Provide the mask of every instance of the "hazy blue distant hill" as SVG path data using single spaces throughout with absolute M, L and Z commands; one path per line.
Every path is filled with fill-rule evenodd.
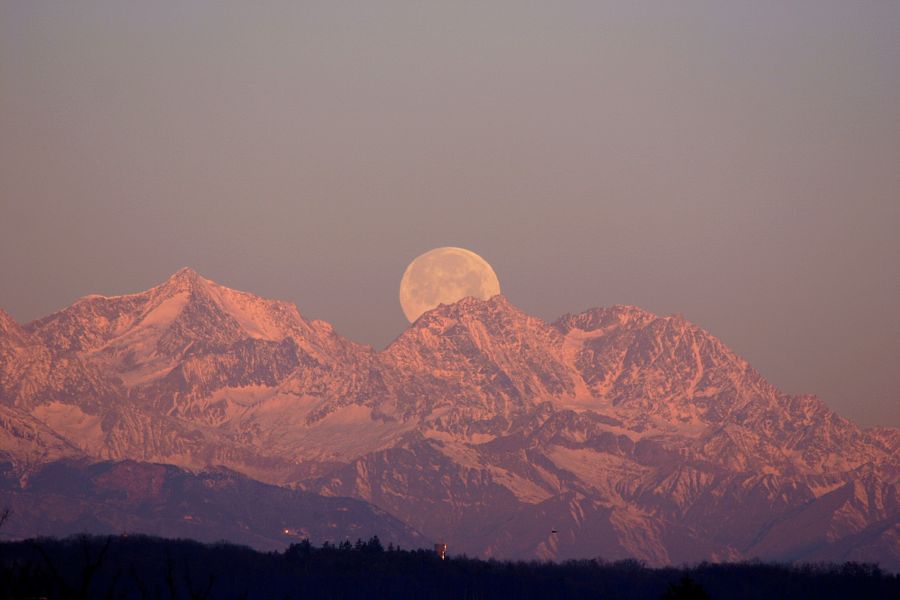
M 264 484 L 224 469 L 210 470 L 194 474 L 173 466 L 128 461 L 87 464 L 79 462 L 61 461 L 45 465 L 26 479 L 15 476 L 9 465 L 0 465 L 0 508 L 9 507 L 12 515 L 0 530 L 0 539 L 46 536 L 62 536 L 80 533 L 102 534 L 143 533 L 172 538 L 188 538 L 208 542 L 226 540 L 264 550 L 282 549 L 302 538 L 338 543 L 343 540 L 378 535 L 386 542 L 414 548 L 429 543 L 424 537 L 378 508 L 360 500 L 331 497 Z

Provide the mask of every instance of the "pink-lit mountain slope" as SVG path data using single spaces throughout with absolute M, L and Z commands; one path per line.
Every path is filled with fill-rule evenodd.
M 783 395 L 711 334 L 679 317 L 659 317 L 634 307 L 619 306 L 564 316 L 552 325 L 522 312 L 500 296 L 487 301 L 468 299 L 428 312 L 380 352 L 339 337 L 327 323 L 307 320 L 291 305 L 228 289 L 184 269 L 157 288 L 129 296 L 83 298 L 67 309 L 21 327 L 0 313 L 0 457 L 25 473 L 42 463 L 68 456 L 165 462 L 192 469 L 222 465 L 263 481 L 367 500 L 431 538 L 446 540 L 455 551 L 506 557 L 636 557 L 655 564 L 705 559 L 874 560 L 900 570 L 900 465 L 897 429 L 861 430 L 813 397 Z

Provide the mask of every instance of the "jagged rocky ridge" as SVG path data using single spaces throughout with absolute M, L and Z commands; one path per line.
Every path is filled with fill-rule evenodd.
M 660 317 L 628 305 L 594 309 L 549 323 L 523 313 L 500 295 L 487 301 L 468 299 L 426 313 L 381 352 L 340 337 L 326 322 L 306 320 L 293 305 L 228 289 L 185 269 L 150 291 L 126 296 L 83 298 L 67 309 L 22 326 L 0 312 L 0 438 L 3 457 L 23 473 L 49 461 L 76 456 L 161 462 L 192 469 L 224 466 L 262 481 L 372 502 L 432 538 L 445 538 L 456 551 L 504 557 L 636 557 L 655 564 L 706 559 L 875 560 L 900 569 L 900 466 L 897 429 L 862 430 L 813 397 L 784 395 L 709 333 L 679 317 Z

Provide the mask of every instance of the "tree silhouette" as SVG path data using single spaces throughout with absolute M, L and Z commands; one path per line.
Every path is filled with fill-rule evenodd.
M 662 600 L 711 600 L 711 598 L 699 583 L 694 581 L 690 576 L 685 574 L 678 583 L 670 584 L 664 595 L 662 596 Z
M 581 599 L 627 600 L 636 598 L 753 600 L 763 598 L 842 600 L 849 598 L 900 598 L 900 576 L 868 563 L 789 565 L 756 562 L 652 568 L 637 561 L 570 560 L 561 563 L 482 560 L 456 555 L 443 560 L 431 549 L 385 551 L 380 540 L 373 536 L 364 542 L 314 545 L 303 539 L 281 552 L 263 552 L 224 543 L 204 544 L 189 540 L 169 540 L 131 535 L 0 542 L 0 598 L 122 598 L 198 600 L 213 598 L 263 600 L 284 598 L 298 600 L 373 598 L 432 598 L 436 600 L 464 598 Z

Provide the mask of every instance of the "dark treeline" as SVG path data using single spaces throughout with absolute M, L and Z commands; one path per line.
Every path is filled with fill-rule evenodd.
M 64 539 L 43 539 L 0 543 L 0 598 L 88 598 L 183 599 L 374 598 L 590 598 L 594 599 L 655 598 L 773 599 L 786 598 L 844 599 L 849 598 L 900 598 L 900 577 L 866 564 L 788 566 L 761 563 L 707 564 L 676 568 L 649 568 L 636 561 L 609 562 L 584 560 L 560 563 L 488 561 L 454 556 L 441 560 L 433 551 L 384 548 L 378 539 L 315 547 L 305 540 L 280 553 L 265 553 L 225 543 L 208 545 L 186 540 L 167 540 L 142 536 L 114 537 L 81 536 Z

